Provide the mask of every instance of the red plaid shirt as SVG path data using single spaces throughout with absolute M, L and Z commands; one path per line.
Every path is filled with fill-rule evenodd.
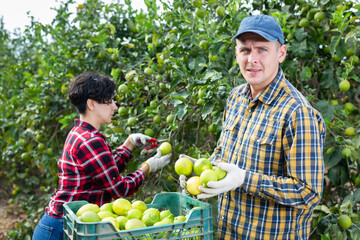
M 61 157 L 58 164 L 59 188 L 52 197 L 50 202 L 45 211 L 52 217 L 59 218 L 63 217 L 63 203 L 68 202 L 82 200 L 101 205 L 112 200 L 112 198 L 116 199 L 120 197 L 128 197 L 134 194 L 145 179 L 145 176 L 141 170 L 138 170 L 133 173 L 123 177 L 119 174 L 124 170 L 126 165 L 131 160 L 131 151 L 124 146 L 121 146 L 112 153 L 112 151 L 104 136 L 96 129 L 88 123 L 79 120 L 75 120 L 75 125 L 68 135 L 64 147 Z

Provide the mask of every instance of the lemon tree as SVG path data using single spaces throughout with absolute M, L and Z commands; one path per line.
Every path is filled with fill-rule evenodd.
M 322 212 L 314 217 L 314 229 L 310 238 L 323 238 L 331 234 L 346 234 L 348 239 L 358 236 L 356 222 L 346 229 L 339 227 L 332 211 L 345 199 L 351 199 L 352 212 L 359 212 L 358 184 L 349 178 L 352 173 L 359 175 L 359 90 L 359 42 L 358 33 L 359 1 L 281 1 L 275 2 L 255 0 L 249 5 L 241 1 L 207 0 L 180 1 L 175 0 L 170 3 L 157 2 L 156 8 L 147 1 L 146 14 L 134 10 L 127 1 L 116 4 L 108 4 L 99 0 L 88 0 L 73 8 L 65 1 L 59 4 L 51 24 L 45 25 L 35 21 L 28 25 L 24 34 L 13 35 L 0 23 L 1 96 L 0 101 L 0 179 L 4 181 L 5 202 L 26 212 L 28 217 L 9 233 L 8 239 L 24 239 L 31 238 L 35 224 L 42 215 L 37 209 L 43 209 L 57 185 L 57 163 L 67 134 L 78 115 L 66 96 L 69 81 L 82 72 L 90 69 L 110 76 L 116 82 L 117 90 L 114 98 L 119 108 L 109 124 L 99 130 L 105 134 L 110 145 L 115 148 L 125 141 L 129 134 L 152 129 L 156 137 L 169 139 L 174 157 L 170 165 L 146 180 L 134 197 L 151 202 L 154 192 L 169 191 L 180 191 L 174 164 L 179 154 L 186 154 L 194 157 L 205 156 L 210 157 L 221 133 L 224 108 L 228 94 L 235 87 L 245 82 L 235 61 L 235 42 L 230 40 L 244 16 L 258 12 L 274 16 L 282 27 L 288 52 L 286 59 L 281 65 L 288 79 L 321 113 L 326 123 L 327 132 L 324 149 L 324 166 L 326 178 L 320 208 L 332 210 Z M 122 174 L 126 175 L 136 170 L 149 156 L 141 155 L 134 149 L 133 157 Z M 332 239 L 341 239 L 336 235 Z

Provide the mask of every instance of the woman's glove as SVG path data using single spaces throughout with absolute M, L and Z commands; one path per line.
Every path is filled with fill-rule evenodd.
M 144 164 L 148 164 L 150 169 L 149 172 L 154 172 L 166 166 L 170 162 L 170 158 L 172 154 L 170 153 L 166 155 L 162 156 L 161 151 L 158 147 L 157 149 L 157 154 L 153 157 L 149 158 L 148 160 L 144 162 Z
M 151 137 L 140 133 L 129 134 L 129 139 L 132 145 L 134 146 L 143 148 L 149 145 L 150 144 L 146 141 L 151 139 Z M 147 149 L 149 150 L 144 149 L 141 151 L 141 155 L 145 153 L 150 153 L 154 151 L 154 149 Z
M 199 194 L 197 196 L 198 199 L 203 199 L 215 196 L 228 191 L 233 190 L 239 187 L 243 184 L 245 177 L 246 171 L 242 169 L 240 169 L 237 165 L 233 164 L 225 163 L 219 163 L 218 166 L 221 169 L 227 172 L 227 174 L 225 178 L 219 181 L 211 181 L 207 183 L 208 188 L 202 187 L 204 186 L 199 186 L 199 190 L 203 192 Z

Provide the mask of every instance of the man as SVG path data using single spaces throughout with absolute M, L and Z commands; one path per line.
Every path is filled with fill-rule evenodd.
M 33 240 L 52 239 L 63 239 L 63 203 L 73 201 L 83 200 L 100 205 L 120 197 L 129 197 L 137 191 L 148 173 L 156 171 L 169 163 L 171 154 L 161 156 L 161 152 L 158 148 L 156 155 L 148 160 L 136 171 L 124 177 L 119 174 L 124 171 L 127 164 L 131 159 L 131 152 L 135 146 L 142 147 L 147 145 L 148 136 L 141 134 L 131 134 L 127 140 L 113 152 L 103 135 L 98 131 L 101 125 L 110 123 L 113 115 L 117 107 L 113 99 L 115 88 L 115 83 L 107 77 L 99 74 L 87 72 L 77 76 L 69 85 L 69 99 L 76 108 L 80 115 L 80 119 L 75 119 L 75 125 L 67 136 L 61 157 L 58 164 L 59 186 L 45 210 L 45 214 L 39 222 L 34 232 Z
M 227 176 L 222 180 L 209 182 L 207 188 L 199 187 L 202 192 L 197 197 L 202 199 L 218 195 L 218 239 L 308 239 L 311 227 L 312 211 L 321 199 L 323 179 L 323 148 L 325 137 L 325 126 L 321 114 L 311 106 L 304 96 L 286 79 L 279 64 L 285 59 L 286 51 L 282 29 L 273 17 L 262 15 L 254 15 L 243 19 L 237 33 L 232 39 L 236 39 L 236 58 L 242 74 L 247 83 L 239 86 L 232 90 L 228 99 L 224 113 L 222 132 L 215 150 L 210 159 L 215 164 L 227 172 Z

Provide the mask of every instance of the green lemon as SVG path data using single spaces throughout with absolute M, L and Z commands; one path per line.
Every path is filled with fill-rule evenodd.
M 168 115 L 166 119 L 166 121 L 168 124 L 172 124 L 174 121 L 175 117 L 172 115 Z
M 157 123 L 161 123 L 161 117 L 158 115 L 156 115 L 155 117 L 154 115 L 153 122 L 159 124 Z
M 172 147 L 170 143 L 168 142 L 163 142 L 159 147 L 160 150 L 162 155 L 166 155 L 170 153 L 171 153 L 172 149 Z
M 146 226 L 153 226 L 155 223 L 160 221 L 160 213 L 158 209 L 152 208 L 148 208 L 150 209 L 145 210 L 143 214 L 143 216 L 141 220 Z
M 154 71 L 150 68 L 148 67 L 147 66 L 144 70 L 145 73 L 151 75 L 153 72 Z
M 351 220 L 352 219 L 348 216 L 343 214 L 344 215 L 342 215 L 337 219 L 338 221 L 339 226 L 344 229 L 346 229 L 350 227 L 352 223 Z
M 320 22 L 324 20 L 325 18 L 325 16 L 323 12 L 318 12 L 314 15 L 314 19 L 318 22 Z
M 200 40 L 199 47 L 203 50 L 204 50 L 208 49 L 208 41 L 206 40 L 202 40 L 201 42 Z
M 225 14 L 225 8 L 222 6 L 218 6 L 216 10 L 216 14 L 220 17 L 223 17 Z
M 202 5 L 202 0 L 193 0 L 192 3 L 195 8 L 200 8 Z
M 352 136 L 355 135 L 355 128 L 353 127 L 347 127 L 345 131 L 345 132 L 348 136 Z
M 212 124 L 208 127 L 208 131 L 211 133 L 216 133 L 217 128 L 217 124 L 214 123 Z
M 132 126 L 136 125 L 137 122 L 137 118 L 135 117 L 130 117 L 129 119 L 128 117 L 127 124 L 130 126 Z
M 299 25 L 300 27 L 304 27 L 304 28 L 309 26 L 309 20 L 305 18 L 304 18 L 300 20 Z
M 43 143 L 39 143 L 38 146 L 38 151 L 41 152 L 45 149 L 45 145 Z
M 203 87 L 199 89 L 198 92 L 198 97 L 200 98 L 204 98 L 205 97 L 207 92 L 207 88 L 205 87 Z
M 110 217 L 116 217 L 117 215 L 109 211 L 101 211 L 97 213 L 101 221 L 102 220 L 105 218 Z
M 349 112 L 350 112 L 350 113 L 355 111 L 357 108 L 355 105 L 349 102 L 348 102 L 344 104 L 344 109 Z
M 353 66 L 357 64 L 359 61 L 359 60 L 358 56 L 354 55 L 351 57 L 350 58 L 350 62 L 352 66 L 353 64 Z
M 128 218 L 124 216 L 119 216 L 117 217 L 116 218 L 117 222 L 118 220 L 119 225 L 119 229 L 121 230 L 125 230 L 125 226 L 127 221 L 128 221 Z
M 216 172 L 214 170 L 210 169 L 207 169 L 203 171 L 200 176 L 200 184 L 204 186 L 202 187 L 207 187 L 207 183 L 211 181 L 218 181 L 218 177 Z
M 154 137 L 155 133 L 152 129 L 149 128 L 145 130 L 144 133 L 146 135 L 151 136 L 149 137 Z
M 212 164 L 209 160 L 210 159 L 204 158 L 200 158 L 196 160 L 193 166 L 193 170 L 196 175 L 200 176 L 202 172 L 208 169 L 213 169 Z
M 114 213 L 112 207 L 112 202 L 108 203 L 106 203 L 101 206 L 100 207 L 100 212 L 103 211 L 107 211 L 113 213 Z
M 125 213 L 125 216 L 129 219 L 139 219 L 139 220 L 141 219 L 143 214 L 141 210 L 134 208 L 130 209 Z
M 349 81 L 345 79 L 343 80 L 339 83 L 339 89 L 342 91 L 348 91 L 350 89 L 350 85 L 351 86 Z
M 127 115 L 128 113 L 128 109 L 126 107 L 120 106 L 122 107 L 119 107 L 118 111 L 119 115 L 123 117 Z
M 82 215 L 83 213 L 87 211 L 91 211 L 96 213 L 100 212 L 100 208 L 97 204 L 89 203 L 87 204 L 86 204 L 80 207 L 76 213 L 76 217 L 77 215 L 78 217 Z
M 97 213 L 93 211 L 87 211 L 83 212 L 79 218 L 82 222 L 100 222 L 101 220 Z
M 346 158 L 349 158 L 351 155 L 351 150 L 348 148 L 344 148 L 341 152 L 342 156 Z
M 132 205 L 129 200 L 128 200 L 124 198 L 117 198 L 113 203 L 113 211 L 118 215 L 125 216 L 125 214 L 128 210 L 132 209 Z
M 206 14 L 206 10 L 204 8 L 200 7 L 201 8 L 197 8 L 195 12 L 195 15 L 200 18 L 203 18 Z
M 140 210 L 142 213 L 146 210 L 147 210 L 147 207 L 144 201 L 138 200 L 137 200 L 133 202 L 132 205 L 133 208 L 136 209 Z
M 129 93 L 129 89 L 127 85 L 125 84 L 121 84 L 118 88 L 118 92 L 122 94 L 126 94 Z

